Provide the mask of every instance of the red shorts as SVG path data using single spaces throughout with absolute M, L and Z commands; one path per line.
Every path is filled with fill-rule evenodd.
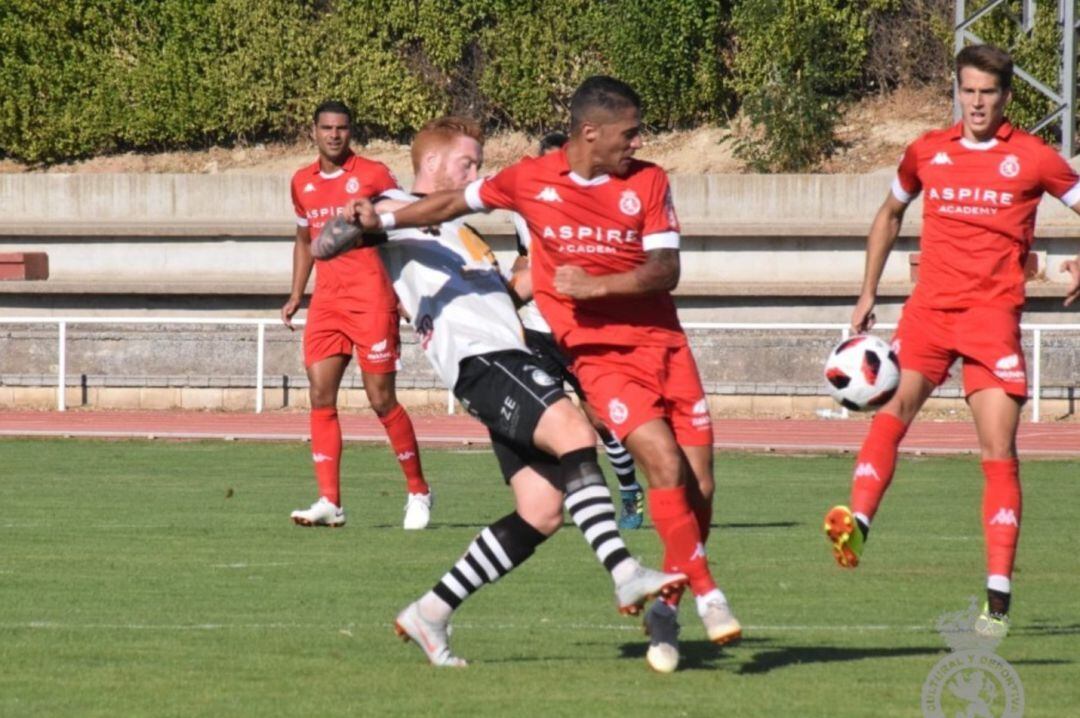
M 312 305 L 308 310 L 303 340 L 305 366 L 309 367 L 320 360 L 337 355 L 355 355 L 363 372 L 379 374 L 396 372 L 400 351 L 399 318 L 397 312 L 356 312 L 337 309 L 331 305 Z
M 1020 314 L 1010 309 L 983 307 L 944 310 L 915 306 L 908 302 L 904 308 L 893 342 L 902 369 L 918 371 L 937 386 L 949 377 L 949 368 L 958 357 L 963 359 L 963 385 L 965 397 L 986 388 L 999 387 L 1012 397 L 1027 398 L 1026 362 L 1021 345 Z
M 622 440 L 643 424 L 654 419 L 664 419 L 670 424 L 678 444 L 685 446 L 712 446 L 713 430 L 707 402 L 694 358 L 688 345 L 678 347 L 642 346 L 630 348 L 596 346 L 574 349 L 573 370 L 581 384 L 590 405 L 611 431 Z

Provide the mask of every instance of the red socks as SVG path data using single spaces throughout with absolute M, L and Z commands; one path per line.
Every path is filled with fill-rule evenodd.
M 686 488 L 681 486 L 668 489 L 648 489 L 648 505 L 653 522 L 665 548 L 664 570 L 670 572 L 683 572 L 689 577 L 691 590 L 696 595 L 703 595 L 717 587 L 709 570 L 699 519 L 695 515 L 688 502 Z
M 336 407 L 312 409 L 310 415 L 311 445 L 314 471 L 320 495 L 326 498 L 337 506 L 341 507 L 340 492 L 340 460 L 342 448 L 342 436 Z
M 851 511 L 866 517 L 868 521 L 873 518 L 893 477 L 898 453 L 898 447 L 907 430 L 907 426 L 897 416 L 879 411 L 872 420 L 869 432 L 863 443 L 856 462 L 851 497 Z
M 986 546 L 988 576 L 1011 580 L 1021 520 L 1022 495 L 1019 479 L 1019 464 L 1016 458 L 1000 460 L 983 460 L 982 467 L 985 479 L 982 509 L 984 534 Z
M 421 466 L 418 445 L 413 425 L 409 416 L 401 404 L 397 404 L 389 413 L 379 418 L 386 431 L 392 447 L 406 477 L 408 493 L 425 494 L 431 492 L 424 478 Z

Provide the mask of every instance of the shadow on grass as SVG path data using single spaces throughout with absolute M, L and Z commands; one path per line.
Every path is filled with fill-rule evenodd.
M 826 646 L 794 646 L 762 651 L 754 654 L 750 661 L 743 664 L 737 672 L 741 674 L 759 674 L 794 665 L 807 664 L 857 661 L 871 659 L 926 655 L 930 656 L 943 653 L 943 648 L 937 647 L 859 648 Z
M 706 670 L 718 668 L 721 661 L 727 661 L 733 657 L 732 651 L 760 641 L 753 639 L 745 639 L 736 647 L 722 647 L 705 640 L 687 641 L 680 641 L 679 646 L 680 657 L 679 670 Z M 620 646 L 621 658 L 636 659 L 644 659 L 648 646 L 647 639 L 632 643 L 625 643 Z

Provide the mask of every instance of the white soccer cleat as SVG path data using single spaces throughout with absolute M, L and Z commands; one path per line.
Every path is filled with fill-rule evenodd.
M 706 609 L 701 618 L 705 627 L 710 641 L 718 645 L 724 645 L 734 643 L 741 639 L 741 625 L 735 617 L 726 601 L 716 599 L 706 603 Z
M 398 614 L 395 623 L 395 632 L 404 641 L 412 640 L 423 650 L 431 664 L 438 667 L 466 667 L 468 662 L 451 654 L 448 642 L 448 622 L 430 621 L 422 617 L 418 601 L 411 604 Z
M 659 673 L 670 673 L 676 671 L 680 659 L 678 647 L 679 626 L 676 609 L 660 601 L 656 601 L 645 614 L 644 621 L 645 634 L 651 639 L 646 655 L 646 662 L 650 669 Z
M 638 566 L 633 575 L 623 583 L 616 585 L 616 596 L 619 612 L 625 615 L 638 615 L 647 600 L 661 596 L 668 596 L 689 582 L 686 575 L 682 573 L 665 573 L 642 566 Z
M 433 504 L 433 493 L 421 494 L 409 493 L 405 507 L 405 515 L 402 527 L 406 530 L 420 530 L 426 528 L 430 521 L 431 508 Z
M 293 511 L 290 516 L 291 520 L 297 525 L 309 527 L 321 526 L 332 527 L 341 527 L 345 525 L 346 519 L 344 510 L 334 504 L 324 497 L 320 497 L 310 508 Z

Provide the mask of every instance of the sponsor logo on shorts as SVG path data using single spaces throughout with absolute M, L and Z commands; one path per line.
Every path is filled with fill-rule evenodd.
M 345 191 L 350 194 L 355 194 L 359 192 L 360 188 L 360 184 L 359 180 L 355 177 L 350 177 L 345 185 Z
M 608 405 L 608 412 L 610 420 L 616 425 L 620 425 L 626 422 L 629 417 L 629 411 L 627 405 L 617 398 L 612 398 Z
M 863 478 L 872 478 L 877 481 L 881 480 L 879 475 L 874 466 L 871 463 L 866 462 L 857 464 L 854 474 L 854 479 Z
M 541 368 L 533 367 L 529 367 L 532 369 L 531 374 L 531 379 L 533 383 L 543 387 L 550 387 L 555 385 L 556 380 Z
M 707 400 L 703 397 L 692 406 L 691 413 L 694 415 L 691 420 L 692 426 L 699 429 L 705 429 L 711 425 Z
M 637 194 L 632 190 L 628 189 L 621 194 L 619 202 L 619 208 L 622 213 L 630 216 L 634 216 L 640 213 L 641 209 L 641 202 Z
M 1018 526 L 1018 520 L 1014 510 L 1010 508 L 1000 507 L 989 523 L 991 525 L 1005 525 Z
M 1010 154 L 1004 159 L 999 167 L 999 171 L 1001 175 L 1007 178 L 1012 178 L 1017 176 L 1020 171 L 1020 167 L 1019 158 L 1015 155 Z
M 388 339 L 384 339 L 371 345 L 367 358 L 370 361 L 384 361 L 392 357 L 392 352 L 388 351 Z
M 1001 358 L 996 362 L 994 373 L 997 377 L 1003 381 L 1010 382 L 1020 382 L 1025 380 L 1026 376 L 1024 369 L 1020 368 L 1020 357 L 1016 354 L 1011 354 Z

